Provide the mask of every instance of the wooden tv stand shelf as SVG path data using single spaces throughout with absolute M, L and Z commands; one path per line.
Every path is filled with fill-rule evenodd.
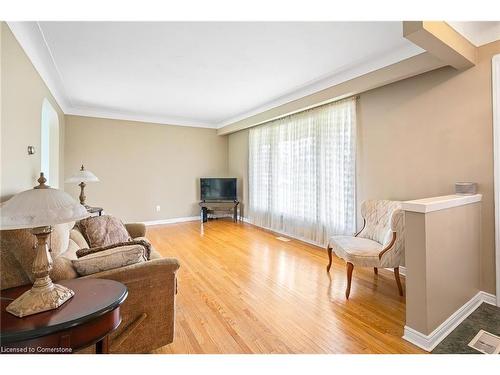
M 239 201 L 201 201 L 199 204 L 201 208 L 201 218 L 202 222 L 208 222 L 208 213 L 211 213 L 219 211 L 232 212 L 233 216 L 233 221 L 236 222 L 238 221 L 238 209 Z

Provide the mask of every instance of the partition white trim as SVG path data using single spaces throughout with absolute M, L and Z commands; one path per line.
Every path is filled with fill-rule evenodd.
M 494 140 L 493 144 L 494 150 L 494 191 L 495 213 L 495 247 L 496 269 L 496 300 L 497 306 L 500 306 L 500 102 L 500 54 L 496 54 L 492 59 L 492 94 L 493 116 L 493 136 Z
M 402 209 L 406 211 L 410 211 L 420 213 L 427 213 L 435 211 L 442 210 L 474 203 L 479 202 L 483 199 L 481 194 L 468 195 L 462 195 L 455 194 L 451 195 L 434 197 L 402 202 Z

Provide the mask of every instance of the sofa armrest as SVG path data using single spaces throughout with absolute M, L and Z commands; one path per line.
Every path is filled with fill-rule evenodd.
M 125 224 L 125 227 L 132 238 L 143 237 L 145 237 L 146 231 L 146 227 L 144 223 L 127 223 L 129 224 Z
M 116 280 L 126 285 L 128 289 L 128 297 L 120 308 L 122 322 L 118 328 L 108 336 L 111 353 L 146 353 L 168 344 L 172 342 L 174 337 L 175 315 L 175 302 L 177 290 L 177 281 L 176 272 L 179 267 L 179 262 L 173 258 L 160 258 L 145 262 L 105 271 L 82 277 L 82 279 L 89 278 L 99 278 Z
M 130 265 L 123 267 L 108 270 L 81 277 L 82 278 L 95 278 L 110 279 L 122 282 L 127 285 L 128 282 L 138 279 L 145 279 L 154 277 L 158 274 L 175 274 L 180 266 L 176 258 L 160 258 Z

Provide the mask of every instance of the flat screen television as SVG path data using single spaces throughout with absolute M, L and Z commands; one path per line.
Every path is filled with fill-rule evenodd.
M 200 199 L 203 201 L 237 201 L 237 178 L 200 178 Z

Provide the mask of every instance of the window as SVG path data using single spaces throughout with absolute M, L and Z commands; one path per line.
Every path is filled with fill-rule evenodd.
M 57 113 L 47 99 L 44 99 L 42 106 L 41 117 L 41 165 L 40 169 L 44 174 L 48 184 L 53 187 L 57 188 L 59 184 L 59 122 Z
M 355 175 L 356 133 L 356 99 L 352 98 L 322 106 L 285 117 L 251 129 L 249 139 L 249 219 L 255 224 L 325 246 L 329 236 L 335 234 L 352 234 L 355 229 Z

